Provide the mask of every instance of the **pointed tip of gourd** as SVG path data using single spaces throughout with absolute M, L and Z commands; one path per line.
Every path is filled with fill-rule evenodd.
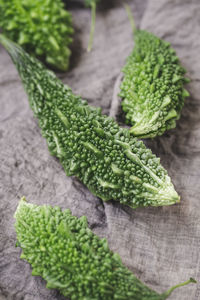
M 151 205 L 154 206 L 166 206 L 173 205 L 179 203 L 180 203 L 180 197 L 176 191 L 175 188 L 170 179 L 167 175 L 166 178 L 166 179 L 160 187 L 158 187 L 156 193 L 152 194 L 149 200 L 151 200 Z M 148 196 L 147 199 L 148 201 Z
M 23 198 L 22 196 L 20 200 L 19 200 L 17 208 L 14 214 L 14 218 L 16 219 L 19 211 L 20 211 L 21 208 L 27 201 L 24 195 Z
M 9 41 L 6 37 L 5 35 L 1 34 L 0 35 L 0 42 L 8 52 L 9 49 L 8 48 Z
M 174 186 L 171 181 L 170 179 L 170 182 L 167 188 L 166 189 L 165 191 L 164 189 L 164 194 L 166 191 L 166 195 L 170 197 L 169 198 L 171 199 L 172 204 L 180 203 L 180 197 L 178 193 L 176 191 Z
M 183 89 L 183 93 L 182 94 L 183 98 L 188 97 L 190 96 L 189 92 L 185 89 Z
M 9 39 L 3 34 L 0 34 L 0 43 L 8 50 L 9 50 L 9 46 L 12 44 L 16 44 Z
M 24 208 L 26 211 L 27 206 L 28 208 L 32 208 L 34 205 L 30 203 L 28 203 L 25 196 L 21 197 L 21 198 L 18 203 L 18 205 L 14 214 L 14 217 L 16 220 L 24 214 Z
M 138 123 L 134 123 L 136 124 L 130 128 L 129 132 L 135 136 L 140 136 L 145 134 L 146 132 L 146 131 L 143 124 Z
M 26 259 L 26 257 L 24 253 L 22 252 L 20 256 L 20 259 Z
M 22 196 L 20 200 L 20 202 L 27 202 L 26 197 L 24 196 Z
M 5 35 L 1 34 L 0 35 L 0 42 L 4 47 L 7 51 L 11 57 L 14 63 L 17 63 L 18 62 L 19 54 L 22 50 L 22 48 L 17 44 L 11 40 L 6 37 Z
M 3 42 L 5 38 L 4 34 L 0 33 L 0 42 Z
M 20 208 L 25 205 L 27 205 L 27 200 L 25 196 L 22 196 L 20 200 L 19 199 L 18 208 Z
M 146 125 L 143 124 L 138 122 L 139 123 L 137 123 L 133 126 L 131 127 L 129 131 L 130 133 L 131 134 L 137 137 L 142 138 L 148 138 L 150 133 L 151 136 L 152 132 L 153 132 L 157 130 L 159 128 L 156 128 L 154 129 L 152 124 L 150 123 L 146 123 Z
M 164 190 L 164 191 L 160 193 L 160 198 L 158 200 L 158 206 L 167 206 L 176 204 L 180 203 L 180 197 L 177 192 L 176 192 L 174 188 L 172 189 L 171 187 L 171 191 Z

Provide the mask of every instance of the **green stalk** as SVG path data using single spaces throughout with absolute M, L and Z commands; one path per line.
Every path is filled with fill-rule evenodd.
M 197 283 L 197 281 L 195 279 L 191 278 L 190 279 L 182 283 L 176 285 L 172 287 L 164 293 L 162 294 L 163 298 L 164 299 L 168 298 L 175 289 L 180 287 L 183 286 L 188 285 L 190 283 Z
M 90 34 L 88 46 L 87 51 L 90 52 L 92 48 L 93 41 L 95 28 L 96 18 L 96 4 L 97 3 L 93 2 L 91 4 L 91 23 Z
M 130 6 L 128 4 L 124 4 L 124 6 L 125 8 L 130 22 L 133 33 L 133 35 L 136 31 L 137 30 L 134 19 L 133 14 L 132 14 Z

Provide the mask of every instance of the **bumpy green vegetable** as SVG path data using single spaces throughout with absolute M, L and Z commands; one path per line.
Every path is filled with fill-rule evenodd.
M 30 56 L 20 47 L 1 35 L 0 42 L 6 47 L 18 69 L 26 90 L 29 96 L 30 105 L 39 121 L 39 125 L 42 130 L 42 134 L 47 140 L 48 146 L 51 154 L 57 156 L 62 164 L 67 175 L 75 175 L 96 195 L 105 201 L 113 199 L 130 206 L 134 208 L 141 206 L 156 206 L 169 205 L 179 202 L 180 198 L 176 192 L 166 171 L 160 164 L 160 160 L 153 155 L 151 151 L 145 147 L 142 141 L 130 136 L 129 130 L 120 128 L 113 119 L 101 114 L 101 109 L 89 106 L 86 101 L 82 100 L 79 96 L 75 96 L 69 87 L 64 85 L 53 73 L 45 69 L 40 62 Z
M 184 83 L 188 82 L 188 79 L 184 77 L 185 69 L 180 65 L 179 60 L 174 51 L 170 46 L 170 44 L 160 39 L 147 31 L 135 29 L 134 23 L 130 15 L 130 10 L 126 6 L 133 27 L 135 44 L 133 51 L 129 57 L 123 70 L 124 76 L 121 86 L 122 107 L 126 115 L 126 122 L 133 125 L 130 132 L 136 136 L 145 137 L 153 137 L 161 135 L 167 130 L 174 128 L 176 125 L 176 120 L 180 119 L 181 110 L 184 104 L 184 100 L 189 94 L 183 87 Z
M 58 69 L 65 71 L 68 68 L 69 62 L 70 51 L 68 47 L 72 40 L 71 37 L 73 30 L 71 20 L 71 14 L 63 8 L 64 6 L 61 0 L 8 0 L 0 0 L 0 26 L 7 37 L 15 41 L 30 53 L 42 59 L 45 59 L 47 63 Z
M 86 7 L 90 7 L 91 9 L 91 25 L 89 41 L 88 46 L 88 51 L 89 53 L 92 49 L 93 40 L 94 36 L 95 27 L 96 19 L 96 5 L 101 1 L 99 0 L 85 0 L 85 5 Z
M 15 226 L 17 234 L 18 245 L 22 248 L 21 258 L 27 260 L 33 268 L 32 275 L 37 276 L 42 276 L 47 282 L 47 288 L 57 288 L 65 296 L 75 300 L 83 299 L 100 300 L 122 299 L 127 300 L 163 300 L 167 298 L 175 288 L 195 281 L 191 279 L 186 282 L 172 288 L 163 294 L 159 294 L 149 288 L 137 279 L 122 263 L 119 255 L 109 250 L 106 239 L 101 239 L 97 236 L 88 228 L 86 216 L 79 218 L 72 216 L 70 210 L 61 211 L 59 207 L 52 207 L 47 205 L 41 206 L 26 203 L 25 198 L 22 198 L 19 204 L 15 214 L 16 221 Z

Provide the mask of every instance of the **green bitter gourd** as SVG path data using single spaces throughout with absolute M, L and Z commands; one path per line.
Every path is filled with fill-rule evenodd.
M 0 0 L 0 27 L 2 28 L 5 35 L 22 46 L 26 51 L 42 59 L 45 59 L 46 63 L 50 64 L 55 68 L 63 71 L 67 70 L 69 63 L 69 59 L 71 51 L 68 47 L 72 40 L 71 36 L 73 32 L 71 14 L 64 9 L 64 5 L 61 0 L 34 0 L 36 1 L 28 0 Z
M 118 254 L 114 253 L 110 250 L 106 239 L 101 239 L 88 228 L 87 219 L 85 216 L 79 218 L 72 216 L 69 209 L 63 211 L 58 207 L 52 207 L 48 205 L 40 206 L 26 203 L 25 198 L 22 198 L 15 213 L 16 222 L 15 227 L 17 235 L 17 245 L 22 248 L 21 258 L 26 260 L 32 265 L 32 275 L 43 277 L 47 283 L 47 288 L 56 288 L 66 297 L 76 300 L 90 299 L 93 300 L 109 300 L 113 299 L 136 300 L 163 300 L 167 298 L 176 287 L 186 284 L 190 282 L 196 282 L 192 278 L 188 281 L 174 287 L 162 294 L 159 294 L 145 285 L 123 265 Z
M 129 6 L 125 6 L 133 28 L 135 45 L 131 54 L 128 58 L 125 66 L 123 69 L 124 77 L 120 89 L 120 95 L 122 99 L 122 108 L 126 115 L 126 123 L 133 125 L 130 131 L 133 135 L 145 138 L 158 136 L 163 134 L 167 130 L 174 128 L 176 126 L 176 122 L 180 117 L 181 111 L 184 104 L 184 98 L 190 95 L 183 87 L 184 83 L 189 82 L 189 79 L 184 77 L 185 69 L 181 66 L 174 50 L 170 47 L 170 43 L 162 40 L 151 33 L 144 30 L 140 30 L 136 29 L 130 10 Z
M 73 94 L 70 88 L 66 86 L 50 71 L 44 68 L 40 62 L 28 54 L 19 46 L 12 42 L 2 35 L 0 35 L 0 41 L 8 51 L 16 65 L 24 85 L 29 97 L 29 103 L 39 121 L 39 125 L 42 131 L 42 135 L 46 138 L 50 153 L 58 157 L 65 171 L 68 176 L 75 175 L 88 187 L 91 192 L 105 201 L 112 199 L 116 200 L 133 208 L 141 206 L 155 206 L 170 205 L 180 201 L 180 199 L 165 169 L 161 166 L 160 161 L 150 150 L 146 148 L 143 142 L 134 137 L 130 136 L 129 130 L 120 128 L 113 119 L 101 114 L 101 109 L 89 106 L 86 101 Z

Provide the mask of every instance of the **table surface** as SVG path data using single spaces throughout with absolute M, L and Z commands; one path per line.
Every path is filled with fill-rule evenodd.
M 108 238 L 110 248 L 120 254 L 125 265 L 148 285 L 159 292 L 164 291 L 173 285 L 192 277 L 200 279 L 199 267 L 200 261 L 200 196 L 199 189 L 200 167 L 200 43 L 199 35 L 200 29 L 200 0 L 195 0 L 137 0 L 129 1 L 138 27 L 149 30 L 172 44 L 186 69 L 191 80 L 187 87 L 191 95 L 186 102 L 180 119 L 176 128 L 153 140 L 145 141 L 154 153 L 161 157 L 162 164 L 168 171 L 181 197 L 181 203 L 170 207 L 132 209 L 113 202 L 104 203 L 98 198 L 94 196 L 75 178 L 66 177 L 63 169 L 59 162 L 49 154 L 46 143 L 42 137 L 37 123 L 30 108 L 20 79 L 14 66 L 5 50 L 0 46 L 0 99 L 1 103 L 0 116 L 1 125 L 0 130 L 0 176 L 1 180 L 0 193 L 0 299 L 51 300 L 64 299 L 58 292 L 46 289 L 44 280 L 39 277 L 32 277 L 29 264 L 19 259 L 20 249 L 15 247 L 16 238 L 13 215 L 21 196 L 25 195 L 30 202 L 37 204 L 49 204 L 71 209 L 75 216 L 87 215 L 90 227 L 99 235 Z M 134 47 L 130 25 L 123 5 L 123 0 L 108 1 L 104 0 L 98 10 L 94 44 L 92 52 L 88 54 L 86 50 L 87 46 L 90 21 L 90 11 L 84 8 L 81 1 L 74 1 L 69 8 L 72 13 L 75 31 L 70 70 L 63 74 L 58 74 L 62 81 L 71 86 L 74 92 L 81 95 L 92 105 L 101 106 L 104 113 L 109 114 L 117 97 L 113 97 L 115 83 L 125 62 L 127 56 Z M 169 300 L 200 300 L 200 285 L 191 285 L 175 290 Z

